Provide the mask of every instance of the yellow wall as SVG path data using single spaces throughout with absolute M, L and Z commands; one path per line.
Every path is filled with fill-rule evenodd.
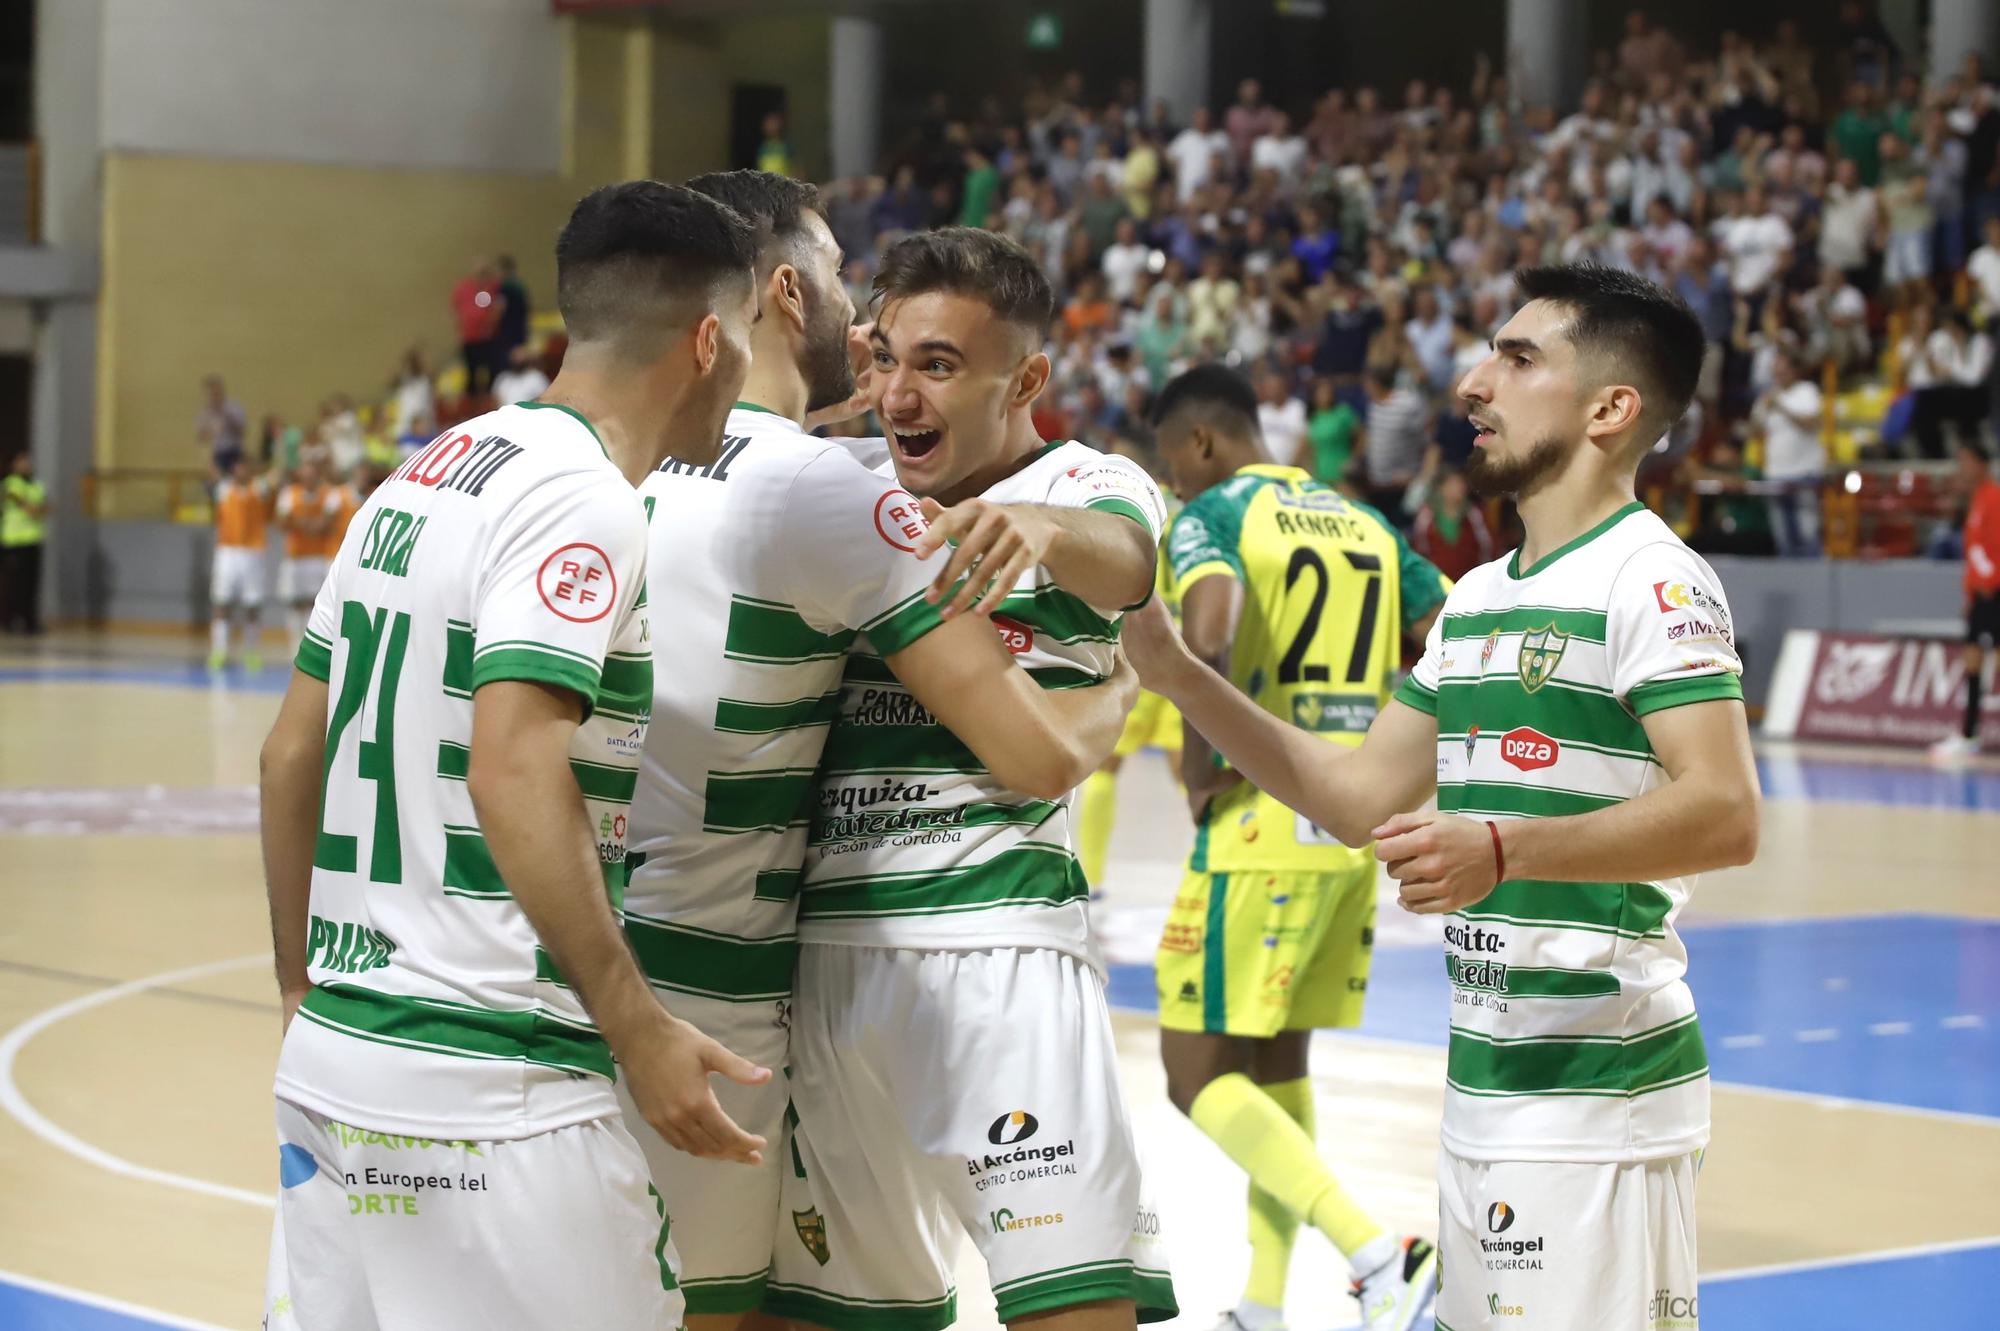
M 448 293 L 476 256 L 513 253 L 532 300 L 546 308 L 554 301 L 553 240 L 580 190 L 557 177 L 341 167 L 223 159 L 112 153 L 104 162 L 105 221 L 99 326 L 98 467 L 201 466 L 191 430 L 203 373 L 219 372 L 254 420 L 275 411 L 294 423 L 311 423 L 321 398 L 339 390 L 365 402 L 381 395 L 404 347 L 421 342 L 439 363 L 457 353 Z
M 97 467 L 104 468 L 202 466 L 191 428 L 204 373 L 219 372 L 256 423 L 268 412 L 308 425 L 325 395 L 342 390 L 364 403 L 381 397 L 404 348 L 421 343 L 440 367 L 457 354 L 449 291 L 477 256 L 512 253 L 538 310 L 554 307 L 553 241 L 574 201 L 591 187 L 649 169 L 663 179 L 727 167 L 729 88 L 735 80 L 787 85 L 792 134 L 802 176 L 825 174 L 827 137 L 827 19 L 811 16 L 711 24 L 612 16 L 569 19 L 563 176 L 341 166 L 193 156 L 107 152 L 103 165 L 103 280 L 99 311 Z

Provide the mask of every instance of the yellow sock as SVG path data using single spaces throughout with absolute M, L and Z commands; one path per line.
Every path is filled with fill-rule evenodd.
M 1288 1278 L 1288 1270 L 1299 1221 L 1279 1200 L 1253 1182 L 1249 1192 L 1249 1235 L 1252 1259 L 1243 1299 L 1272 1308 L 1283 1309 Z M 1302 1079 L 1262 1085 L 1261 1090 L 1293 1120 L 1310 1141 L 1314 1133 L 1315 1103 L 1310 1079 Z
M 1197 1095 L 1190 1109 L 1190 1119 L 1288 1213 L 1318 1228 L 1345 1255 L 1350 1255 L 1386 1232 L 1349 1198 L 1316 1152 L 1313 1140 L 1280 1104 L 1243 1074 L 1233 1073 L 1214 1079 Z
M 1077 805 L 1077 833 L 1078 855 L 1086 880 L 1093 889 L 1101 886 L 1106 867 L 1109 843 L 1115 818 L 1117 775 L 1101 768 L 1086 779 L 1080 789 Z

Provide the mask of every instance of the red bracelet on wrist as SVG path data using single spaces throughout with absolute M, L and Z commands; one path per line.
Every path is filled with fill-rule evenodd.
M 1491 820 L 1485 820 L 1492 840 L 1496 869 L 1496 885 L 1506 880 L 1506 869 L 1501 837 L 1496 823 Z

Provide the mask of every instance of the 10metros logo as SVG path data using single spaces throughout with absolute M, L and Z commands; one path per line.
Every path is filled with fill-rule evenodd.
M 1015 1110 L 1001 1115 L 992 1122 L 986 1133 L 988 1141 L 999 1150 L 965 1157 L 968 1175 L 976 1180 L 975 1187 L 981 1191 L 1006 1184 L 1076 1174 L 1076 1151 L 1073 1138 L 1054 1144 L 1023 1145 L 1036 1137 L 1041 1125 L 1035 1115 L 1025 1110 Z

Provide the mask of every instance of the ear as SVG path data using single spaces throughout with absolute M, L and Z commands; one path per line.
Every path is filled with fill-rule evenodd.
M 1014 392 L 1010 406 L 1014 409 L 1024 409 L 1032 405 L 1045 389 L 1051 376 L 1052 368 L 1048 356 L 1043 352 L 1037 351 L 1027 359 L 1021 371 L 1021 377 Z
M 1631 385 L 1610 385 L 1593 396 L 1589 420 L 1586 424 L 1586 434 L 1594 441 L 1603 441 L 1625 434 L 1637 425 L 1643 410 L 1643 403 L 1639 390 Z
M 697 372 L 704 376 L 712 371 L 719 355 L 720 319 L 714 312 L 708 312 L 693 331 L 693 348 Z
M 766 316 L 781 315 L 790 320 L 801 332 L 806 326 L 806 315 L 803 277 L 793 265 L 781 263 L 775 267 L 766 285 L 764 308 Z

